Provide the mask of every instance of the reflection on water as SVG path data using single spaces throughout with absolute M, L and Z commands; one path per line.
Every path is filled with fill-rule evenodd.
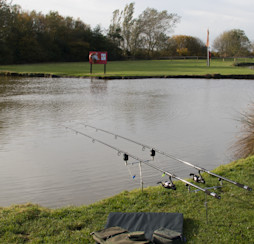
M 155 147 L 198 165 L 212 169 L 231 160 L 228 148 L 234 141 L 236 135 L 238 123 L 235 119 L 239 118 L 239 113 L 247 109 L 254 92 L 254 81 L 242 80 L 196 80 L 186 79 L 114 80 L 110 81 L 82 79 L 8 78 L 0 77 L 0 207 L 12 204 L 29 202 L 38 203 L 44 206 L 55 207 L 66 205 L 88 204 L 117 193 L 123 190 L 139 187 L 138 166 L 131 166 L 127 169 L 122 159 L 116 152 L 97 143 L 91 143 L 91 140 L 71 132 L 60 126 L 64 124 L 84 132 L 145 159 L 149 158 L 149 153 L 134 145 L 84 127 L 84 122 L 122 135 Z M 157 165 L 182 177 L 187 177 L 191 171 L 188 167 L 156 155 L 155 161 Z M 155 185 L 157 181 L 161 179 L 161 174 L 144 166 L 143 171 L 145 185 Z M 134 180 L 133 175 L 137 176 Z

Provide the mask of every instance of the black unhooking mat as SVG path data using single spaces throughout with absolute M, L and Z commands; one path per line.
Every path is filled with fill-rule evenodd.
M 145 237 L 149 240 L 151 240 L 154 231 L 160 228 L 167 228 L 179 232 L 183 234 L 183 213 L 146 213 L 148 212 L 142 213 L 141 212 L 135 213 L 129 213 L 113 212 L 109 214 L 105 228 L 111 227 L 118 226 L 126 229 L 131 232 L 136 231 L 145 231 Z

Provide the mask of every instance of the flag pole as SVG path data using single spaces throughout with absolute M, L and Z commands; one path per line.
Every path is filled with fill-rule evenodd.
M 209 29 L 207 29 L 207 41 L 206 45 L 207 49 L 207 66 L 210 67 L 210 59 L 209 44 Z
M 210 57 L 209 52 L 209 47 L 207 47 L 207 66 L 210 67 L 210 58 L 209 55 Z

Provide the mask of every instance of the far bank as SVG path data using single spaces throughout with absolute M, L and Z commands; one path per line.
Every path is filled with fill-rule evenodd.
M 208 67 L 205 60 L 193 60 L 188 59 L 184 60 L 151 60 L 129 61 L 115 61 L 109 62 L 106 66 L 106 74 L 104 74 L 104 65 L 93 65 L 93 71 L 91 75 L 90 70 L 90 66 L 89 62 L 57 63 L 28 64 L 26 65 L 0 65 L 0 75 L 5 76 L 37 77 L 50 77 L 54 78 L 61 77 L 78 77 L 82 78 L 87 77 L 94 77 L 104 79 L 122 79 L 145 78 L 192 78 L 237 79 L 253 79 L 254 75 L 254 70 L 248 66 L 235 66 L 235 59 L 217 59 L 211 60 L 211 65 Z M 245 62 L 252 63 L 253 59 L 237 59 L 237 63 Z

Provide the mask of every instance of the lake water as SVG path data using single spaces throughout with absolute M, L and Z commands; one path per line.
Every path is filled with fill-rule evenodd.
M 113 195 L 122 191 L 139 187 L 139 169 L 137 163 L 126 167 L 122 157 L 116 151 L 66 129 L 62 125 L 81 131 L 144 159 L 149 159 L 150 154 L 149 150 L 143 151 L 141 147 L 85 127 L 85 123 L 116 133 L 172 154 L 182 159 L 211 170 L 219 165 L 229 163 L 232 159 L 232 152 L 228 149 L 234 142 L 240 127 L 239 121 L 241 113 L 247 110 L 253 100 L 254 94 L 254 81 L 250 80 L 171 79 L 104 80 L 62 78 L 58 79 L 42 78 L 10 78 L 0 77 L 0 206 L 30 202 L 53 208 L 62 206 L 88 204 Z M 181 177 L 186 178 L 193 170 L 186 166 L 156 154 L 154 164 Z M 161 173 L 142 165 L 145 186 L 154 185 L 162 179 Z

